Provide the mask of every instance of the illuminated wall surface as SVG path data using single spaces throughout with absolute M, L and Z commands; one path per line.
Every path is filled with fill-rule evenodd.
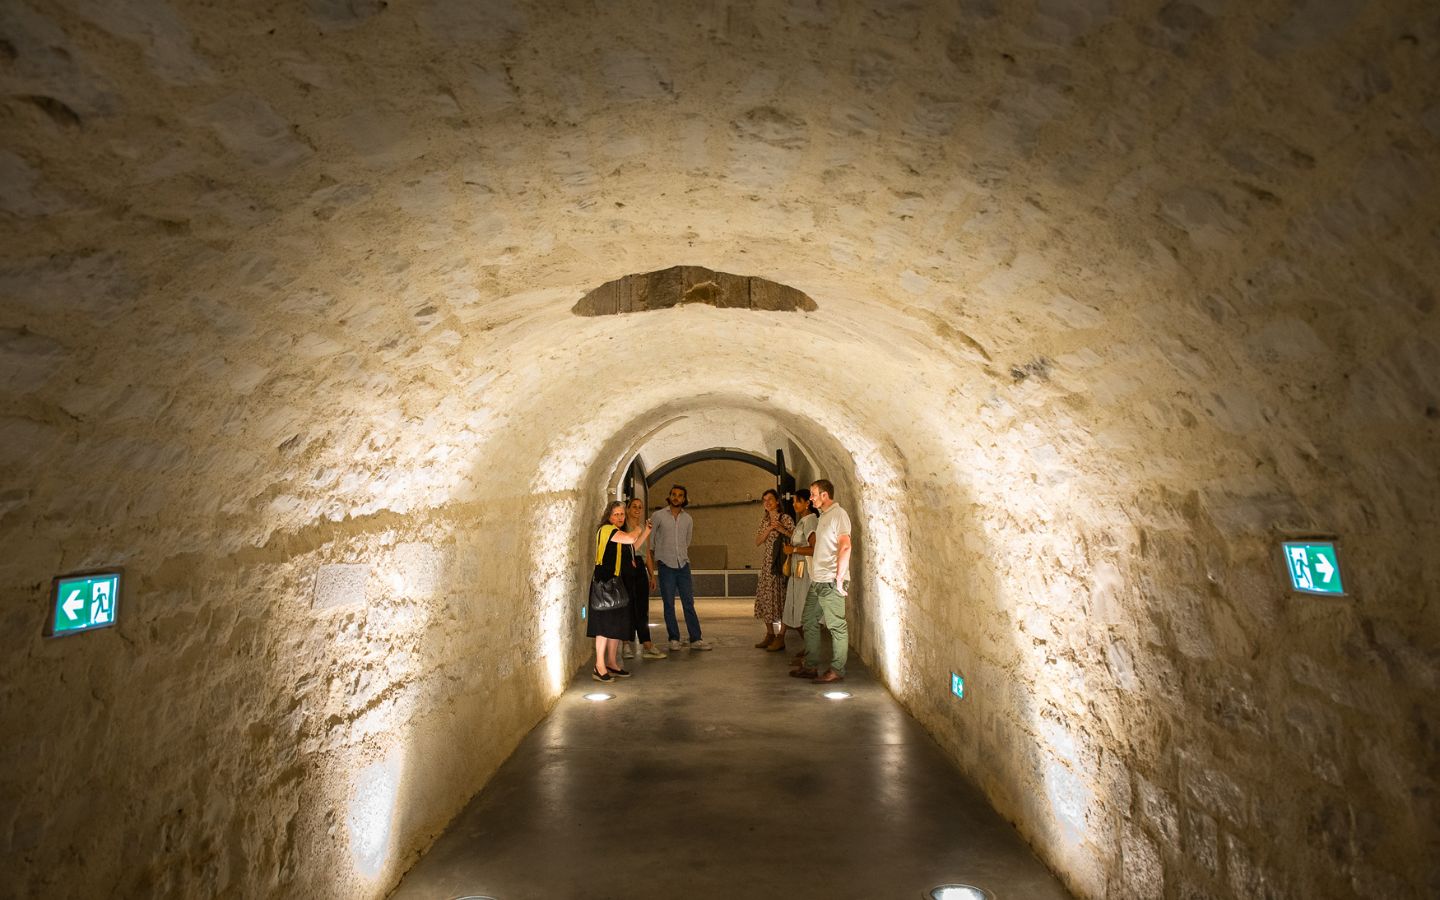
M 1440 398 L 1440 6 L 1432 2 L 1022 2 L 577 4 L 438 0 L 241 4 L 12 0 L 0 5 L 0 603 L 0 872 L 19 895 L 380 897 L 546 710 L 585 654 L 575 603 L 585 566 L 582 537 L 633 456 L 661 426 L 681 428 L 672 449 L 801 447 L 858 523 L 854 643 L 876 672 L 1080 897 L 1436 896 Z M 817 309 L 780 312 L 696 304 L 622 315 L 576 316 L 575 302 L 605 282 L 684 263 L 803 290 Z M 116 626 L 43 639 L 53 576 L 123 566 Z M 1339 539 L 1344 595 L 1293 593 L 1280 544 Z

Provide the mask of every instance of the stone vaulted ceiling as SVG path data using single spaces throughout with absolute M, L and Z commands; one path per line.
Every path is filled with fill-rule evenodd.
M 182 457 L 233 483 L 204 502 L 238 492 L 305 493 L 301 485 L 267 483 L 272 466 L 220 459 L 262 445 L 315 461 L 354 459 L 390 416 L 458 433 L 496 372 L 529 363 L 555 380 L 567 370 L 554 339 L 562 324 L 572 345 L 598 333 L 567 324 L 565 311 L 598 282 L 687 262 L 780 280 L 819 300 L 824 330 L 846 342 L 886 335 L 905 355 L 957 363 L 960 390 L 978 398 L 1034 371 L 1062 386 L 1120 443 L 1134 427 L 1204 425 L 1247 432 L 1322 394 L 1363 421 L 1378 382 L 1407 377 L 1434 348 L 1414 325 L 1432 311 L 1435 211 L 1408 203 L 1434 190 L 1437 117 L 1432 81 L 1408 76 L 1434 70 L 1434 8 L 1332 3 L 1231 10 L 1218 3 L 1135 5 L 1057 0 L 1002 9 L 987 3 L 658 5 L 632 18 L 601 4 L 319 2 L 227 8 L 74 2 L 6 4 L 4 188 L 5 365 L 15 373 L 6 444 L 47 448 L 80 428 L 126 433 L 133 442 L 99 465 L 162 471 Z M 1336 351 L 1358 359 L 1345 385 L 1306 370 Z M 1174 387 L 1149 405 L 1122 401 L 1157 379 Z M 1227 385 L 1262 383 L 1267 397 L 1227 402 Z M 1394 342 L 1366 338 L 1377 319 L 1409 336 Z

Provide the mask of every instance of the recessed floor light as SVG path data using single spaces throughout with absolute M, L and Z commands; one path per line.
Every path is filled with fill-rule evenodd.
M 853 695 L 849 692 L 840 690 L 825 691 L 822 696 L 831 700 L 842 700 L 850 698 Z
M 593 692 L 583 695 L 584 699 L 598 702 L 613 699 L 614 695 L 609 693 L 601 692 Z M 467 900 L 467 898 L 461 898 L 461 900 Z
M 988 891 L 972 885 L 962 884 L 944 884 L 932 888 L 921 896 L 930 900 L 994 900 L 994 895 Z

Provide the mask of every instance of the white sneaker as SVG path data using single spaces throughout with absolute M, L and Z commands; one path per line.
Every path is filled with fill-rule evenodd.
M 626 642 L 622 649 L 622 657 L 625 659 L 633 659 L 635 655 L 632 644 L 630 642 Z
M 682 649 L 681 641 L 675 640 L 670 640 L 669 643 L 669 649 L 672 651 L 678 651 Z
M 713 646 L 702 639 L 690 642 L 689 646 L 691 650 L 697 650 L 706 651 L 713 650 Z

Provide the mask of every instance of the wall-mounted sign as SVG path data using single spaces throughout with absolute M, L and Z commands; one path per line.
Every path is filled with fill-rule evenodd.
M 957 673 L 952 672 L 951 683 L 951 692 L 957 698 L 964 699 L 965 693 L 965 686 L 964 677 Z
M 1282 543 L 1284 554 L 1293 589 L 1298 592 L 1328 595 L 1344 595 L 1336 546 L 1333 542 L 1321 541 L 1296 541 Z
M 99 629 L 115 624 L 120 586 L 120 573 L 112 571 L 59 577 L 54 580 L 50 611 L 45 630 L 46 636 L 61 636 Z

